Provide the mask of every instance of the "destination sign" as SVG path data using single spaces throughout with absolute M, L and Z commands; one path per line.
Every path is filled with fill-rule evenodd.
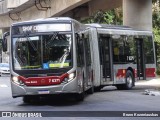
M 16 26 L 12 27 L 12 34 L 15 35 L 17 34 L 18 36 L 18 34 L 31 33 L 47 32 L 58 32 L 63 31 L 61 32 L 67 31 L 71 31 L 71 24 L 63 24 L 58 23 L 54 24 L 42 24 L 30 25 L 20 26 Z

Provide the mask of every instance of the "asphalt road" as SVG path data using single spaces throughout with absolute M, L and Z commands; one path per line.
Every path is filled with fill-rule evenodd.
M 41 101 L 28 104 L 23 103 L 22 98 L 12 98 L 11 94 L 10 81 L 9 77 L 3 76 L 1 77 L 0 78 L 0 110 L 1 112 L 8 111 L 28 111 L 26 112 L 49 111 L 45 113 L 49 113 L 51 111 L 63 111 L 62 116 L 65 115 L 64 112 L 69 111 L 104 111 L 113 111 L 113 113 L 116 111 L 160 111 L 160 95 L 154 96 L 141 94 L 147 89 L 159 89 L 160 86 L 153 86 L 146 85 L 144 87 L 142 83 L 131 90 L 123 90 L 119 91 L 114 87 L 107 87 L 103 88 L 100 92 L 97 92 L 91 95 L 86 95 L 85 100 L 82 102 L 76 102 L 73 98 L 72 100 L 72 96 L 66 98 L 66 97 L 57 96 L 51 99 L 49 98 L 43 98 Z M 54 117 L 56 119 L 73 119 L 71 120 L 78 119 L 82 119 L 86 120 L 91 119 L 106 119 L 106 117 L 87 117 L 83 116 L 75 117 L 65 117 L 60 118 L 60 115 L 58 118 Z M 133 117 L 119 117 L 121 118 L 113 117 L 107 117 L 108 119 L 115 120 L 123 119 L 128 120 L 136 119 Z M 151 117 L 153 118 L 143 118 L 146 120 L 156 119 L 158 120 L 159 118 L 155 118 Z M 42 118 L 47 120 L 50 119 L 54 119 L 52 118 Z M 142 118 L 137 117 L 135 118 L 138 119 L 144 119 L 141 117 Z M 93 113 L 92 113 L 88 113 L 86 114 L 93 115 Z M 28 118 L 24 118 L 22 119 L 26 119 Z M 16 118 L 11 118 L 14 119 Z M 159 116 L 160 117 L 160 113 Z

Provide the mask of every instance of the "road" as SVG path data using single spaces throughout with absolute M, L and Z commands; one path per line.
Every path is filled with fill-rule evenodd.
M 52 111 L 160 111 L 160 95 L 155 96 L 147 95 L 143 95 L 144 90 L 149 89 L 159 89 L 160 86 L 144 86 L 141 84 L 137 86 L 131 90 L 122 90 L 120 91 L 116 89 L 116 88 L 112 86 L 103 88 L 100 92 L 97 92 L 91 95 L 86 95 L 85 100 L 82 102 L 77 102 L 71 97 L 67 98 L 61 97 L 49 99 L 44 99 L 38 102 L 34 102 L 30 104 L 27 104 L 23 103 L 22 98 L 12 98 L 11 94 L 10 81 L 9 77 L 3 76 L 1 77 L 0 78 L 0 94 L 1 92 L 0 99 L 0 111 Z M 99 118 L 94 117 L 94 119 L 105 119 L 105 117 L 97 117 Z M 115 117 L 110 117 L 111 120 L 120 119 Z M 126 117 L 122 119 L 133 119 L 135 118 Z M 84 120 L 91 119 L 91 117 L 87 118 L 83 117 Z M 80 119 L 82 118 L 74 117 L 71 119 Z M 58 119 L 64 119 L 63 117 L 61 118 L 58 117 Z M 42 118 L 45 119 L 52 119 L 50 118 Z M 160 118 L 153 118 L 158 120 Z M 145 118 L 145 119 L 149 119 L 150 120 L 149 118 Z

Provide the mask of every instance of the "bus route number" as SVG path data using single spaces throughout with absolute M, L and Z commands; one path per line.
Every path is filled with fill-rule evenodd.
M 61 79 L 49 79 L 49 83 L 57 83 L 58 82 L 59 84 L 60 80 Z
M 127 61 L 134 61 L 134 56 L 127 56 Z

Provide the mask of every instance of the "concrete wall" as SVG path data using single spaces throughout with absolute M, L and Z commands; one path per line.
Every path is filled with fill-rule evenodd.
M 91 0 L 49 0 L 51 1 L 47 0 L 46 0 L 47 2 L 46 6 L 52 7 L 50 9 L 42 10 L 38 10 L 34 5 L 33 3 L 33 6 L 28 8 L 28 9 L 21 11 L 20 12 L 20 17 L 19 15 L 20 19 L 18 20 L 11 20 L 13 19 L 9 18 L 9 14 L 1 15 L 0 16 L 0 28 L 3 28 L 10 27 L 11 24 L 15 22 L 25 21 L 30 20 L 42 18 L 46 18 L 55 16 L 59 16 L 63 14 L 68 11 L 72 10 L 72 9 L 85 3 Z M 22 5 L 15 9 L 19 9 L 25 7 L 25 3 L 24 5 Z M 13 18 L 16 18 L 17 17 L 16 14 L 12 14 Z M 18 4 L 14 4 L 16 5 L 20 5 L 20 3 Z M 15 3 L 17 2 L 16 0 Z M 42 3 L 43 5 L 43 2 Z
M 15 8 L 29 1 L 30 0 L 7 0 L 7 8 L 10 9 Z
M 98 10 L 108 10 L 120 7 L 121 5 L 122 7 L 122 0 L 93 0 L 89 2 L 89 15 L 93 15 L 91 14 Z
M 45 17 L 54 16 L 59 16 L 67 12 L 68 11 L 72 10 L 73 8 L 77 8 L 76 7 L 88 2 L 89 1 L 91 0 L 53 0 L 55 1 L 51 2 L 51 10 L 50 8 L 47 12 L 47 16 Z
M 0 14 L 3 14 L 8 12 L 9 11 L 7 7 L 7 1 L 5 0 L 6 1 L 1 1 L 0 4 Z
M 152 30 L 152 0 L 123 0 L 123 24 L 129 26 L 130 26 L 136 29 L 143 30 Z

